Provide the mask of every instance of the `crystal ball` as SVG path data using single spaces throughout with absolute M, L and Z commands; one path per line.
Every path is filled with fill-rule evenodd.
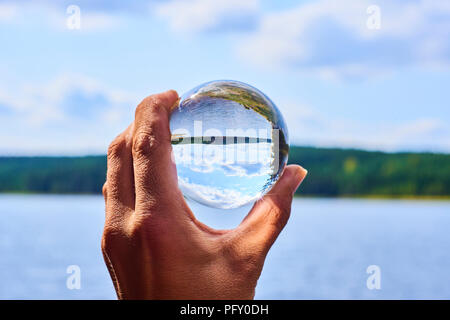
M 172 148 L 177 170 L 179 186 L 185 197 L 210 207 L 226 209 L 236 208 L 257 200 L 270 190 L 281 174 L 287 162 L 289 148 L 287 127 L 282 115 L 276 106 L 264 93 L 249 85 L 238 81 L 223 80 L 204 83 L 182 95 L 178 106 L 171 115 L 170 123 Z

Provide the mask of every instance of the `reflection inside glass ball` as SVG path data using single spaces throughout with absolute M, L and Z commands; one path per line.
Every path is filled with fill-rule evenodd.
M 268 192 L 278 178 L 285 166 L 289 150 L 287 129 L 281 113 L 270 99 L 254 87 L 238 81 L 213 81 L 201 85 L 188 92 L 181 97 L 178 108 L 172 113 L 170 123 L 173 151 L 177 169 L 179 186 L 186 197 L 211 207 L 227 209 L 236 208 L 255 201 Z

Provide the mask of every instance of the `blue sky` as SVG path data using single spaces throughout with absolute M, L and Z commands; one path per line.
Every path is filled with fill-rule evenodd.
M 292 144 L 338 147 L 350 147 L 390 151 L 429 151 L 450 152 L 450 2 L 437 0 L 407 1 L 324 0 L 312 1 L 217 0 L 121 1 L 0 1 L 0 154 L 93 154 L 104 153 L 110 141 L 132 121 L 136 104 L 147 95 L 173 88 L 181 94 L 203 82 L 219 79 L 233 79 L 249 83 L 266 93 L 278 106 L 287 120 Z M 67 7 L 72 4 L 80 8 L 80 29 L 69 29 Z M 368 27 L 368 20 L 374 19 L 373 11 L 367 9 L 374 4 L 379 11 L 379 28 Z

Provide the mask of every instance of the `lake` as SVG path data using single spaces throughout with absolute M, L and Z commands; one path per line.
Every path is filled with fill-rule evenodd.
M 295 198 L 290 220 L 269 254 L 256 290 L 256 298 L 263 299 L 450 299 L 450 201 L 323 199 Z M 104 202 L 101 196 L 19 195 L 0 195 L 0 299 L 115 299 L 115 293 L 100 252 L 100 241 L 104 217 Z M 237 225 L 247 212 L 249 207 L 226 211 L 211 209 L 192 203 L 191 207 L 200 220 L 215 228 L 229 228 Z M 66 285 L 67 269 L 71 265 L 78 265 L 81 271 L 81 289 L 69 290 Z M 369 290 L 366 284 L 369 275 L 366 271 L 371 264 L 379 267 L 381 288 Z

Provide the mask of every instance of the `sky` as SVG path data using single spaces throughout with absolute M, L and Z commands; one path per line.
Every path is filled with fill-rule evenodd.
M 324 147 L 360 148 L 369 150 L 450 152 L 450 2 L 437 0 L 366 1 L 362 0 L 273 1 L 261 0 L 178 0 L 92 1 L 0 0 L 0 155 L 65 155 L 104 154 L 110 142 L 133 121 L 135 107 L 147 95 L 175 88 L 180 95 L 198 85 L 211 80 L 230 79 L 246 82 L 261 90 L 274 101 L 286 119 L 291 144 Z

